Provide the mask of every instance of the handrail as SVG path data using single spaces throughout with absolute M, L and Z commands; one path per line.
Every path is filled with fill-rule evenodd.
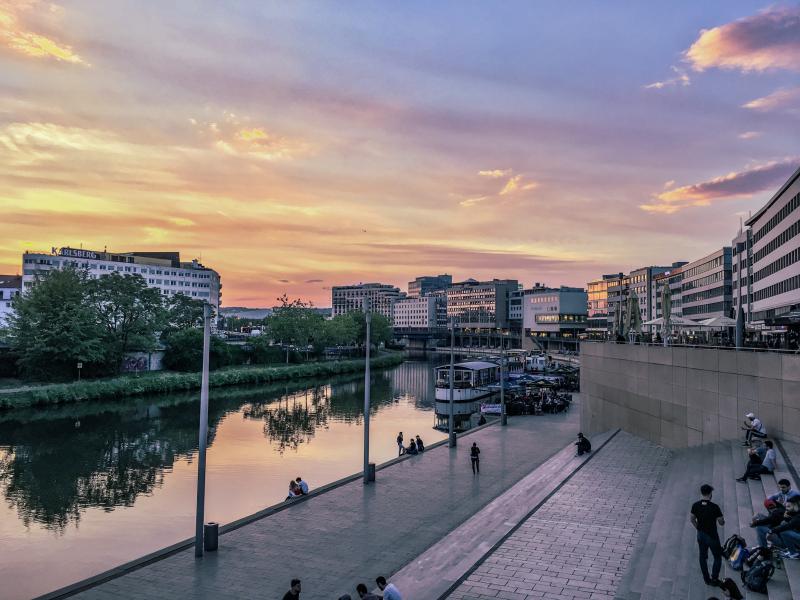
M 696 344 L 689 344 L 671 343 L 665 347 L 672 348 L 684 348 L 709 349 L 754 352 L 772 352 L 782 354 L 800 354 L 800 349 L 796 350 L 776 348 L 766 348 L 747 346 L 742 347 Z M 611 340 L 594 340 L 588 339 L 586 340 L 581 340 L 581 343 L 598 343 L 641 346 L 656 347 L 664 347 L 663 343 L 645 342 L 637 341 L 632 344 L 628 342 L 618 342 Z

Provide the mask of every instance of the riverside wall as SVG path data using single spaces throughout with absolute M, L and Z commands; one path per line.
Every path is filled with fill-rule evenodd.
M 682 448 L 742 437 L 741 427 L 745 414 L 752 411 L 764 422 L 770 437 L 800 442 L 800 355 L 729 350 L 585 342 L 581 346 L 581 425 L 584 432 L 595 433 L 618 427 L 653 442 L 669 448 Z

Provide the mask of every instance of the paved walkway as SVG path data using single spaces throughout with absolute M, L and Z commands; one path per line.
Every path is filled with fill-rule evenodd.
M 281 598 L 293 576 L 303 579 L 303 600 L 336 598 L 345 593 L 355 596 L 355 585 L 362 581 L 371 587 L 377 575 L 392 575 L 573 440 L 579 424 L 579 409 L 566 414 L 510 418 L 507 429 L 495 424 L 460 439 L 458 448 L 451 450 L 443 445 L 377 472 L 377 484 L 366 486 L 357 480 L 221 536 L 219 551 L 197 561 L 189 549 L 78 594 L 80 599 L 140 598 Z M 474 440 L 481 449 L 481 474 L 472 476 L 468 450 Z
M 462 600 L 504 599 L 511 600 L 571 600 L 575 599 L 612 600 L 629 561 L 639 533 L 649 515 L 661 479 L 669 461 L 669 451 L 621 431 L 595 456 L 496 549 L 448 598 Z

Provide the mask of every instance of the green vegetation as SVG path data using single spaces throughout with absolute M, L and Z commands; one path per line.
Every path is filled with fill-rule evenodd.
M 64 384 L 58 384 L 27 389 L 23 391 L 0 394 L 0 409 L 6 409 L 61 404 L 100 399 L 118 398 L 184 390 L 199 389 L 201 381 L 200 373 L 183 373 L 161 372 L 139 377 L 133 376 L 123 376 L 93 381 L 86 381 Z M 235 367 L 218 370 L 210 374 L 209 384 L 213 387 L 253 384 L 262 384 L 308 377 L 324 377 L 360 371 L 364 366 L 364 360 L 321 362 L 298 365 Z M 390 353 L 371 359 L 372 368 L 384 368 L 400 364 L 404 359 L 402 353 Z

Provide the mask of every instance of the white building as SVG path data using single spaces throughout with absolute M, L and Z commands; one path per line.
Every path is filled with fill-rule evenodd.
M 369 298 L 371 311 L 381 314 L 389 320 L 390 324 L 393 323 L 393 311 L 395 302 L 404 296 L 397 287 L 388 284 L 374 283 L 367 283 L 347 286 L 333 286 L 332 291 L 332 317 L 362 310 L 364 298 Z
M 733 297 L 736 310 L 741 306 L 748 321 L 753 324 L 769 327 L 783 324 L 788 318 L 800 320 L 800 261 L 800 169 L 798 169 L 766 204 L 746 222 L 747 229 L 739 233 L 733 241 Z
M 181 262 L 179 252 L 143 252 L 115 253 L 104 251 L 94 251 L 65 247 L 58 250 L 54 247 L 50 253 L 26 252 L 23 256 L 23 265 L 22 288 L 23 293 L 34 284 L 37 275 L 53 269 L 72 267 L 85 270 L 90 278 L 97 278 L 116 272 L 122 275 L 140 275 L 149 286 L 160 290 L 163 296 L 171 296 L 181 293 L 191 298 L 206 301 L 218 312 L 221 300 L 221 278 L 217 272 L 200 264 L 197 260 Z
M 22 282 L 22 277 L 14 275 L 0 275 L 0 327 L 5 326 L 8 316 L 12 310 L 12 299 L 20 293 Z
M 588 301 L 588 293 L 581 288 L 562 286 L 558 288 L 540 287 L 523 291 L 523 331 L 525 336 L 534 338 L 540 347 L 549 350 L 564 349 L 577 350 L 578 336 L 587 329 Z
M 416 330 L 431 329 L 437 327 L 437 299 L 432 296 L 426 296 L 422 297 L 406 298 L 397 300 L 394 305 L 394 330 L 400 330 L 409 329 Z

